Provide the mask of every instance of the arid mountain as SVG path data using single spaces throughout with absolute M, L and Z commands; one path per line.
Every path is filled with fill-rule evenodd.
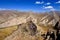
M 56 11 L 53 11 L 44 13 L 40 13 L 28 12 L 21 12 L 14 10 L 16 11 L 12 10 L 3 10 L 5 11 L 0 11 L 0 28 L 1 32 L 0 35 L 1 33 L 0 37 L 1 36 L 3 37 L 1 38 L 0 39 L 3 40 L 3 39 L 6 40 L 29 40 L 27 39 L 32 40 L 41 40 L 39 39 L 43 40 L 43 37 L 42 39 L 41 34 L 47 33 L 45 32 L 49 29 L 52 29 L 53 27 L 60 18 L 60 12 Z M 9 30 L 7 32 L 7 30 L 8 28 Z M 36 32 L 31 32 L 34 31 Z M 12 27 L 13 27 L 13 28 L 12 29 Z M 11 29 L 12 30 L 10 30 L 10 29 Z M 33 29 L 34 29 L 34 30 L 33 31 Z M 4 30 L 5 30 L 5 31 L 4 32 Z M 6 34 L 5 32 L 6 31 Z M 25 31 L 26 31 L 26 32 L 25 33 Z M 3 35 L 4 36 L 2 36 L 2 35 Z M 32 37 L 32 35 L 33 35 L 33 36 Z M 4 38 L 5 38 L 6 39 L 4 39 Z M 7 29 L 6 29 L 6 28 L 7 28 Z
M 40 24 L 46 24 L 47 23 L 47 24 L 52 24 L 52 21 L 54 21 L 55 18 L 54 18 L 54 14 L 53 14 L 54 12 L 51 11 L 51 12 L 48 12 L 48 13 L 18 12 L 18 11 L 10 11 L 10 10 L 4 10 L 4 11 L 0 11 L 0 25 L 2 27 L 2 26 L 12 26 L 12 25 L 17 25 L 17 24 L 20 24 L 22 21 L 24 21 L 24 20 L 27 21 L 27 18 L 29 20 L 31 16 L 32 20 L 34 20 L 37 23 L 39 22 Z M 59 12 L 55 12 L 56 14 L 58 14 L 59 17 Z M 19 22 L 21 22 L 19 23 Z M 29 19 L 28 18 L 29 18 Z M 11 24 L 12 24 L 12 25 Z

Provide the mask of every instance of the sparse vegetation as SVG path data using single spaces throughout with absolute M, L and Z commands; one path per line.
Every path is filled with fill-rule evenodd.
M 16 26 L 10 26 L 12 27 L 4 28 L 0 28 L 0 40 L 2 40 L 13 33 L 16 29 L 17 30 L 18 27 Z

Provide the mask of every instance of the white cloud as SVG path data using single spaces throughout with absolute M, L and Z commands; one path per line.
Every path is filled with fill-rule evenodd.
M 4 8 L 0 8 L 0 10 L 7 10 Z
M 41 1 L 43 2 L 37 1 L 36 0 L 35 4 L 43 4 L 45 2 Z
M 42 6 L 46 9 L 52 9 L 54 7 L 52 6 L 44 6 L 46 7 Z
M 43 6 L 44 9 L 48 9 L 54 11 L 55 10 L 53 6 Z
M 60 3 L 60 1 L 55 2 L 58 3 Z
M 51 10 L 53 11 L 57 10 L 53 8 L 49 10 Z
M 12 9 L 0 8 L 0 10 L 18 10 L 16 9 Z
M 46 3 L 46 5 L 50 5 L 52 3 L 47 2 L 49 3 Z

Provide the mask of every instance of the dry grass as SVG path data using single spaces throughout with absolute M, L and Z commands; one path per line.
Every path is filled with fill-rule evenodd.
M 11 34 L 13 33 L 11 32 L 15 32 L 13 31 L 17 30 L 17 26 L 10 26 L 12 27 L 4 28 L 0 28 L 0 40 L 4 40 L 3 39 Z

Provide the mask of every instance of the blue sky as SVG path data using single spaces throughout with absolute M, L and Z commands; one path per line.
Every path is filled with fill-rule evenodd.
M 60 11 L 60 0 L 0 0 L 0 10 L 15 10 L 24 11 L 28 11 L 41 12 L 49 11 L 54 10 Z

